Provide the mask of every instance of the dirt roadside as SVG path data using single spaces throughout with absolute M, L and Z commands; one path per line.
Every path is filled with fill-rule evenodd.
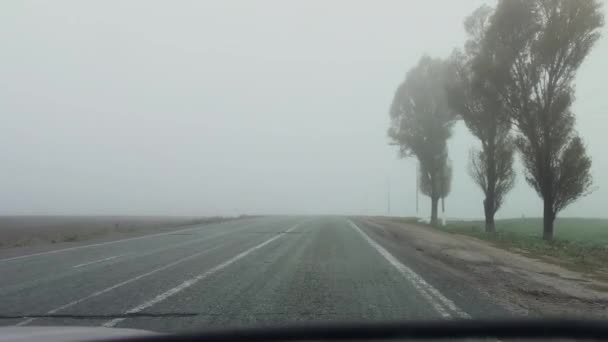
M 573 271 L 560 266 L 492 246 L 485 242 L 471 237 L 448 233 L 412 224 L 399 223 L 381 218 L 358 218 L 363 222 L 383 236 L 388 236 L 394 241 L 413 246 L 425 256 L 452 274 L 463 278 L 478 291 L 486 294 L 509 311 L 519 315 L 562 316 L 590 316 L 600 318 L 608 318 L 608 283 L 594 278 L 587 274 Z

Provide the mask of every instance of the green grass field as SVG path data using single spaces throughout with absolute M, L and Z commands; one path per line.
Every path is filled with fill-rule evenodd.
M 536 256 L 557 258 L 565 263 L 589 268 L 608 268 L 608 219 L 568 218 L 557 218 L 555 225 L 555 238 L 553 242 L 542 241 L 542 218 L 526 218 L 524 219 L 505 219 L 496 221 L 497 235 L 485 234 L 483 221 L 449 221 L 447 226 L 441 229 L 450 232 L 468 235 L 490 241 L 501 247 L 510 248 L 516 248 L 532 254 Z
M 555 238 L 559 240 L 564 240 L 601 245 L 608 245 L 608 219 L 568 218 L 558 218 L 555 223 Z M 505 219 L 496 221 L 496 225 L 497 231 L 505 233 L 511 233 L 540 238 L 542 235 L 542 218 L 528 218 L 524 219 Z M 454 221 L 449 223 L 448 229 L 461 230 L 484 231 L 484 221 Z

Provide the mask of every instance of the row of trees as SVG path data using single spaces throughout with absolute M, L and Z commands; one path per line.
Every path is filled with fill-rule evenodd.
M 574 81 L 575 73 L 598 39 L 604 20 L 598 0 L 499 0 L 495 8 L 482 5 L 463 22 L 468 37 L 463 48 L 456 50 L 445 60 L 425 56 L 407 73 L 405 81 L 397 89 L 390 111 L 391 123 L 388 133 L 391 142 L 399 146 L 401 157 L 415 156 L 420 164 L 420 191 L 431 198 L 431 224 L 438 224 L 437 208 L 439 199 L 446 197 L 450 191 L 451 173 L 447 144 L 455 121 L 463 120 L 471 133 L 479 140 L 481 148 L 470 151 L 469 173 L 484 194 L 483 208 L 486 232 L 495 232 L 494 216 L 515 184 L 513 165 L 515 151 L 519 151 L 525 171 L 524 178 L 543 200 L 543 239 L 553 239 L 553 227 L 556 216 L 562 209 L 590 191 L 592 183 L 590 172 L 591 160 L 574 127 L 575 118 L 571 108 L 574 98 Z

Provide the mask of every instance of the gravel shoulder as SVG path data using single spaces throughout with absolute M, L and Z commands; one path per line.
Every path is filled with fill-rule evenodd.
M 578 316 L 600 318 L 608 318 L 608 282 L 598 279 L 597 275 L 573 271 L 556 264 L 522 255 L 492 246 L 485 242 L 471 237 L 447 233 L 413 224 L 399 223 L 381 218 L 358 218 L 357 221 L 366 226 L 368 234 L 376 240 L 399 244 L 403 248 L 415 249 L 420 257 L 426 259 L 428 264 L 461 279 L 487 298 L 491 298 L 504 308 L 515 315 L 538 316 Z

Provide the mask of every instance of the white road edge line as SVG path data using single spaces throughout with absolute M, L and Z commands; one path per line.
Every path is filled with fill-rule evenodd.
M 253 252 L 265 246 L 278 239 L 282 236 L 296 229 L 299 225 L 298 223 L 287 230 L 279 233 L 273 237 L 261 243 L 242 252 L 228 260 L 210 269 L 205 272 L 185 281 L 179 285 L 164 292 L 158 295 L 152 299 L 141 304 L 125 312 L 125 314 L 131 314 L 140 312 L 159 303 L 180 292 L 194 285 L 200 281 L 220 271 L 239 260 L 244 258 Z M 102 325 L 104 327 L 113 327 L 127 318 L 117 318 L 107 322 Z
M 90 299 L 104 294 L 128 284 L 172 267 L 199 256 L 225 246 L 223 245 L 218 245 L 208 249 L 191 255 L 180 259 L 153 270 L 121 282 L 99 291 L 97 291 L 86 296 L 51 310 L 46 313 L 48 315 L 54 314 L 60 311 L 68 308 Z M 23 326 L 29 324 L 37 318 L 28 318 L 16 324 L 16 326 Z
M 192 227 L 178 230 L 174 230 L 167 232 L 146 235 L 128 238 L 118 240 L 114 240 L 100 243 L 72 247 L 56 250 L 25 255 L 13 257 L 2 259 L 0 259 L 0 263 L 15 260 L 37 256 L 44 255 L 53 254 L 68 251 L 81 249 L 100 246 L 128 241 L 168 235 L 192 230 L 201 229 L 200 224 L 195 224 L 196 227 Z M 218 222 L 214 224 L 223 223 L 224 222 Z
M 98 260 L 80 264 L 71 267 L 75 268 L 78 268 L 94 264 L 98 263 L 115 259 L 125 255 L 126 254 L 123 254 L 119 255 L 113 256 Z
M 373 240 L 349 219 L 350 226 L 354 229 L 373 247 L 393 266 L 408 279 L 421 294 L 433 307 L 439 314 L 445 318 L 451 318 L 451 312 L 460 318 L 470 318 L 470 315 L 459 308 L 453 302 L 447 298 L 415 272 L 395 258 L 393 255 Z

